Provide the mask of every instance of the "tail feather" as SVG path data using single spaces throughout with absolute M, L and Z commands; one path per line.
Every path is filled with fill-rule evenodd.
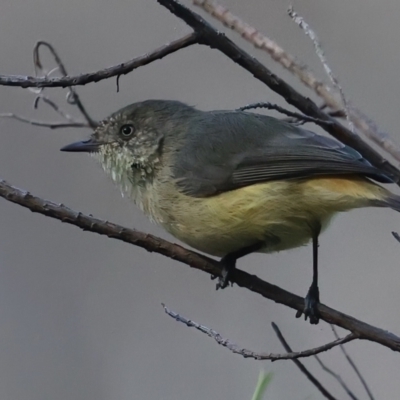
M 391 193 L 388 195 L 383 199 L 379 200 L 375 200 L 373 203 L 374 206 L 381 207 L 387 207 L 391 208 L 396 211 L 400 212 L 400 196 Z

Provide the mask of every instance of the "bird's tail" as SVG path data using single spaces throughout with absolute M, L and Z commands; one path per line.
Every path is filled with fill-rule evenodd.
M 391 208 L 396 211 L 400 212 L 400 196 L 391 193 L 384 197 L 386 198 L 381 200 L 377 200 L 376 202 L 376 206 L 381 207 L 387 207 Z

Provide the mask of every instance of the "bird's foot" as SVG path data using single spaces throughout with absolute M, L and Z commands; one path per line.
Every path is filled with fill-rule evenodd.
M 320 304 L 319 297 L 319 289 L 317 285 L 311 285 L 304 302 L 304 311 L 297 311 L 296 318 L 299 318 L 304 313 L 305 319 L 306 321 L 308 317 L 311 324 L 318 324 L 319 320 L 318 304 Z
M 221 274 L 218 278 L 218 281 L 216 285 L 216 290 L 223 289 L 227 287 L 229 285 L 230 279 L 232 272 L 235 268 L 236 263 L 236 259 L 232 259 L 229 255 L 225 257 L 223 257 L 220 261 L 221 267 Z M 213 280 L 217 277 L 212 277 Z

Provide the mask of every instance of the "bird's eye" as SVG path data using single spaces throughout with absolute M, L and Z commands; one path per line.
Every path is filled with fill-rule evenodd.
M 133 125 L 129 124 L 125 125 L 123 125 L 120 129 L 120 134 L 123 136 L 121 137 L 127 138 L 131 137 L 135 131 L 135 129 Z

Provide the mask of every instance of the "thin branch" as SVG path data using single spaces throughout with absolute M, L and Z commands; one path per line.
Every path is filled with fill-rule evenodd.
M 254 77 L 266 84 L 269 88 L 282 96 L 287 102 L 295 107 L 305 114 L 317 119 L 330 122 L 330 125 L 318 124 L 325 130 L 340 141 L 352 147 L 358 151 L 375 166 L 385 172 L 394 179 L 400 185 L 400 172 L 396 167 L 391 164 L 356 134 L 346 128 L 336 120 L 325 113 L 310 99 L 303 96 L 280 78 L 274 74 L 256 59 L 235 44 L 222 33 L 218 31 L 197 14 L 181 4 L 176 0 L 156 0 L 162 5 L 172 12 L 176 16 L 186 22 L 196 32 L 200 35 L 199 43 L 217 49 L 243 68 L 252 73 Z
M 329 121 L 325 121 L 310 117 L 297 113 L 289 111 L 284 108 L 272 103 L 266 102 L 259 102 L 257 103 L 253 103 L 239 108 L 238 110 L 243 111 L 260 108 L 265 108 L 271 110 L 275 110 L 296 120 L 307 122 L 330 125 L 331 124 Z
M 351 132 L 354 132 L 354 125 L 350 118 L 349 113 L 349 105 L 348 101 L 340 84 L 337 78 L 334 74 L 328 63 L 323 50 L 320 42 L 315 32 L 302 17 L 295 12 L 291 5 L 288 10 L 288 14 L 292 19 L 305 33 L 309 37 L 313 43 L 315 51 L 321 62 L 327 74 L 334 86 L 339 92 L 344 107 L 343 109 L 346 115 L 346 118 L 349 124 Z
M 73 210 L 63 205 L 39 198 L 26 191 L 19 189 L 0 179 L 0 197 L 41 214 L 81 228 L 85 231 L 89 231 L 141 247 L 149 251 L 158 253 L 214 276 L 221 276 L 221 267 L 217 261 L 157 237 L 89 216 Z M 351 332 L 360 338 L 378 343 L 395 351 L 400 351 L 400 337 L 389 332 L 373 326 L 319 303 L 318 308 L 321 319 L 329 323 L 334 324 Z M 303 298 L 262 280 L 255 276 L 241 270 L 233 270 L 232 275 L 232 281 L 240 287 L 244 287 L 253 292 L 298 311 L 304 311 L 304 302 Z
M 343 380 L 340 375 L 336 373 L 325 365 L 322 361 L 318 356 L 319 355 L 314 356 L 319 364 L 323 370 L 335 378 L 344 390 L 352 400 L 358 400 L 357 398 L 351 390 Z
M 323 82 L 315 77 L 311 71 L 303 64 L 298 62 L 295 57 L 288 53 L 274 41 L 262 34 L 256 29 L 231 13 L 227 8 L 211 0 L 193 0 L 193 3 L 203 9 L 215 18 L 231 29 L 237 32 L 246 40 L 252 44 L 257 48 L 263 50 L 269 54 L 273 60 L 279 63 L 299 79 L 305 85 L 314 91 L 334 112 L 342 109 L 342 106 L 334 94 L 332 89 Z M 393 156 L 396 160 L 400 161 L 400 147 L 387 133 L 379 130 L 374 122 L 358 110 L 353 107 L 348 111 L 350 119 L 359 130 L 367 137 Z
M 259 353 L 243 348 L 239 347 L 226 338 L 223 338 L 219 333 L 214 330 L 190 320 L 171 310 L 162 303 L 165 313 L 177 321 L 194 328 L 212 338 L 220 345 L 229 349 L 232 353 L 240 355 L 245 358 L 251 358 L 257 360 L 270 360 L 270 361 L 294 359 L 309 357 L 329 350 L 339 345 L 349 342 L 358 338 L 358 336 L 352 333 L 343 338 L 338 339 L 334 341 L 318 347 L 298 352 L 290 352 L 281 354 L 267 353 Z
M 43 95 L 44 94 L 40 94 L 35 98 L 34 103 L 34 109 L 37 109 L 41 100 L 48 105 L 56 112 L 61 116 L 67 120 L 71 122 L 78 122 L 70 115 L 62 109 L 52 100 L 48 97 Z
M 135 58 L 123 63 L 94 72 L 86 73 L 75 76 L 69 76 L 52 78 L 15 75 L 0 75 L 0 85 L 7 86 L 15 86 L 24 88 L 35 87 L 41 88 L 48 87 L 62 87 L 81 86 L 89 83 L 96 82 L 118 76 L 127 74 L 139 67 L 143 66 L 160 59 L 183 48 L 190 46 L 198 42 L 198 34 L 192 33 L 167 44 L 149 53 Z
M 60 57 L 55 49 L 53 45 L 45 41 L 38 41 L 34 47 L 33 54 L 34 63 L 35 69 L 37 68 L 43 72 L 43 66 L 40 57 L 39 51 L 41 47 L 47 47 L 51 53 L 56 63 L 59 70 L 64 77 L 68 75 L 66 68 Z M 97 127 L 97 122 L 91 118 L 86 109 L 81 101 L 79 96 L 76 91 L 73 87 L 68 87 L 69 93 L 68 98 L 70 104 L 76 105 L 79 110 L 87 122 L 90 127 L 94 129 Z
M 68 128 L 74 127 L 75 128 L 90 128 L 87 122 L 73 122 L 53 121 L 53 122 L 33 120 L 16 114 L 10 113 L 0 113 L 0 118 L 9 118 L 17 120 L 31 125 L 36 126 L 46 127 L 51 129 Z
M 365 390 L 370 399 L 370 400 L 374 400 L 374 397 L 369 387 L 361 373 L 356 365 L 344 347 L 345 346 L 340 346 L 340 348 L 346 359 L 357 375 Z M 334 326 L 331 323 L 331 328 L 333 332 L 335 337 L 338 338 L 339 336 Z
M 295 364 L 300 370 L 314 385 L 322 394 L 326 398 L 330 400 L 336 400 L 324 387 L 308 370 L 298 359 L 294 359 L 292 360 Z M 287 352 L 292 352 L 291 348 L 283 336 L 281 332 L 276 324 L 272 322 L 271 324 L 278 338 Z
M 395 239 L 399 242 L 400 242 L 400 235 L 396 232 L 392 231 L 392 234 Z

